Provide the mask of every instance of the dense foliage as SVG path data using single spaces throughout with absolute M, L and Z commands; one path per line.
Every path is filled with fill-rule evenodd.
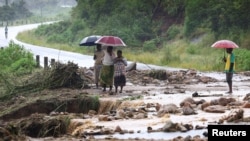
M 126 0 L 128 1 L 120 0 L 113 1 L 111 0 L 99 0 L 95 1 L 87 0 L 79 0 L 77 6 L 73 9 L 72 14 L 72 19 L 82 19 L 82 22 L 86 22 L 87 26 L 85 29 L 88 28 L 90 29 L 88 34 L 111 35 L 120 36 L 130 46 L 141 46 L 146 41 L 153 40 L 154 46 L 160 43 L 166 35 L 166 31 L 168 27 L 174 24 L 180 24 L 183 22 L 184 12 L 184 0 L 177 0 L 173 2 L 172 0 Z
M 240 38 L 243 37 L 238 35 L 245 35 L 246 31 L 247 32 L 249 33 L 250 25 L 250 16 L 248 10 L 250 7 L 250 1 L 248 0 L 231 1 L 225 0 L 219 0 L 221 1 L 214 0 L 210 0 L 206 1 L 202 0 L 193 0 L 189 1 L 186 1 L 186 12 L 185 17 L 186 35 L 189 35 L 193 33 L 198 27 L 208 28 L 215 34 L 215 38 L 221 38 L 225 37 L 235 41 L 236 42 L 245 42 L 243 41 L 245 40 Z
M 25 21 L 35 22 L 39 22 L 51 20 L 55 20 L 69 18 L 70 16 L 69 11 L 71 10 L 71 6 L 75 6 L 76 4 L 76 0 L 24 0 L 0 0 L 0 22 L 2 26 L 3 26 L 5 22 L 9 24 L 10 26 L 14 23 L 12 22 Z
M 12 40 L 9 44 L 9 46 L 0 50 L 0 69 L 1 67 L 0 73 L 4 73 L 6 72 L 10 73 L 14 73 L 17 75 L 19 75 L 29 73 L 35 68 L 36 64 L 36 63 L 33 57 L 33 54 L 26 50 L 21 46 L 17 44 L 15 44 Z
M 29 17 L 33 14 L 26 8 L 26 4 L 25 1 L 21 0 L 17 2 L 17 1 L 12 2 L 9 6 L 8 3 L 8 1 L 6 1 L 6 5 L 1 6 L 0 9 L 0 21 L 8 21 L 20 19 Z
M 130 49 L 133 50 L 130 54 L 136 54 L 132 57 L 127 55 L 129 59 L 146 63 L 153 63 L 159 65 L 171 65 L 178 68 L 177 64 L 184 68 L 195 68 L 203 70 L 221 70 L 221 60 L 215 58 L 221 54 L 218 50 L 212 50 L 209 48 L 215 40 L 226 39 L 235 41 L 243 50 L 238 50 L 234 52 L 241 54 L 238 57 L 238 64 L 239 70 L 247 70 L 249 65 L 248 61 L 244 58 L 248 57 L 250 46 L 250 32 L 249 28 L 250 22 L 250 16 L 248 12 L 250 5 L 248 0 L 233 1 L 223 0 L 210 0 L 206 1 L 202 0 L 192 0 L 188 1 L 180 0 L 116 0 L 77 0 L 77 6 L 72 9 L 71 14 L 71 20 L 58 22 L 50 26 L 42 25 L 34 32 L 38 38 L 44 37 L 48 43 L 59 43 L 77 47 L 82 38 L 91 35 L 112 35 L 121 37 Z M 147 53 L 151 54 L 153 53 L 157 54 L 157 58 L 155 55 L 144 57 Z
M 71 29 L 66 29 L 63 31 L 57 31 L 56 28 L 50 32 L 51 38 L 62 38 L 61 42 L 67 43 L 71 42 L 78 43 L 81 38 L 92 34 L 101 35 L 113 35 L 121 37 L 126 42 L 128 46 L 139 47 L 145 47 L 146 50 L 153 48 L 159 47 L 166 41 L 170 41 L 177 38 L 184 38 L 191 39 L 211 31 L 214 35 L 214 41 L 218 39 L 225 38 L 233 40 L 248 49 L 249 43 L 248 39 L 249 33 L 250 16 L 248 12 L 250 5 L 248 0 L 234 1 L 220 0 L 222 1 L 211 0 L 207 1 L 201 0 L 194 0 L 190 1 L 176 0 L 175 1 L 169 0 L 114 0 L 116 1 L 108 0 L 78 0 L 77 6 L 72 9 L 72 20 L 66 24 L 63 22 L 57 26 L 62 29 L 66 26 Z M 63 35 L 56 34 L 61 32 Z M 71 37 L 64 38 L 65 36 L 71 36 Z M 44 35 L 48 36 L 44 31 Z

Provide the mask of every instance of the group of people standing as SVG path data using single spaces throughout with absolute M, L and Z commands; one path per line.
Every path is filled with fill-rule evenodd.
M 97 89 L 99 86 L 99 81 L 103 88 L 103 91 L 106 91 L 106 87 L 109 87 L 109 91 L 112 91 L 113 84 L 115 87 L 115 92 L 117 93 L 119 85 L 120 87 L 120 91 L 118 92 L 122 93 L 123 88 L 126 84 L 126 70 L 127 62 L 125 58 L 123 57 L 122 52 L 121 50 L 117 50 L 117 54 L 116 55 L 113 51 L 113 46 L 109 46 L 105 49 L 103 51 L 101 44 L 97 44 L 95 53 L 94 54 L 95 65 L 94 66 L 95 82 Z M 227 48 L 226 50 L 228 54 L 228 56 L 223 59 L 226 63 L 225 66 L 226 80 L 228 84 L 229 91 L 226 93 L 231 94 L 233 93 L 232 86 L 232 81 L 233 75 L 235 68 L 235 57 L 233 53 L 233 49 L 231 48 Z
M 95 62 L 94 66 L 95 82 L 97 88 L 99 87 L 99 83 L 103 88 L 103 91 L 106 91 L 106 88 L 109 87 L 109 91 L 112 91 L 113 85 L 115 86 L 115 93 L 117 93 L 118 91 L 118 87 L 120 87 L 120 91 L 119 92 L 122 93 L 123 88 L 126 84 L 126 72 L 127 60 L 123 57 L 122 52 L 121 50 L 117 50 L 117 51 L 116 55 L 114 52 L 114 48 L 113 46 L 109 46 L 105 49 L 101 48 L 103 47 L 99 44 L 96 45 L 96 50 L 94 54 L 94 58 Z

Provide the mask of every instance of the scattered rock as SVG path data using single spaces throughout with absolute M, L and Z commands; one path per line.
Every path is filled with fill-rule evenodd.
M 226 108 L 224 106 L 218 105 L 213 105 L 209 106 L 205 108 L 204 107 L 204 111 L 212 113 L 225 113 Z
M 250 101 L 247 101 L 247 103 L 246 101 L 242 107 L 243 108 L 250 108 Z
M 244 113 L 244 110 L 242 109 L 238 109 L 237 110 L 233 110 L 226 116 L 224 116 L 219 120 L 221 124 L 222 123 L 225 121 L 230 122 L 237 122 L 242 121 L 244 116 L 243 117 Z
M 180 113 L 180 111 L 178 107 L 174 104 L 168 104 L 161 106 L 161 107 L 157 114 L 159 118 L 160 117 L 164 116 L 166 114 L 171 113 L 175 113 L 173 114 L 178 113 Z
M 118 133 L 122 132 L 122 130 L 120 126 L 116 126 L 115 130 L 113 131 L 118 132 L 120 132 Z
M 250 101 L 250 93 L 246 94 L 246 95 L 243 99 L 243 101 Z
M 185 102 L 182 107 L 182 114 L 185 115 L 190 115 L 197 114 L 197 113 L 191 105 L 191 103 L 187 102 Z

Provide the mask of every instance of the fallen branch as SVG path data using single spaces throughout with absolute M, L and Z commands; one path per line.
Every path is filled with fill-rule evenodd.
M 215 94 L 203 95 L 204 94 L 201 95 L 196 92 L 192 94 L 192 97 L 219 97 L 224 95 L 222 94 Z

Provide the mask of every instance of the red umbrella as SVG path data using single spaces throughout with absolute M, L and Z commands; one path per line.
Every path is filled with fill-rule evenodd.
M 227 40 L 218 40 L 220 41 L 216 41 L 211 47 L 216 48 L 224 48 L 226 51 L 226 48 L 239 48 L 239 46 L 235 43 L 233 41 Z M 225 50 L 224 52 L 224 59 L 225 57 Z
M 216 48 L 239 48 L 239 46 L 235 43 L 233 41 L 227 40 L 218 40 L 220 41 L 216 41 L 211 47 Z
M 95 42 L 95 43 L 102 44 L 104 46 L 126 46 L 126 45 L 122 40 L 122 39 L 116 36 L 102 36 L 102 37 Z

